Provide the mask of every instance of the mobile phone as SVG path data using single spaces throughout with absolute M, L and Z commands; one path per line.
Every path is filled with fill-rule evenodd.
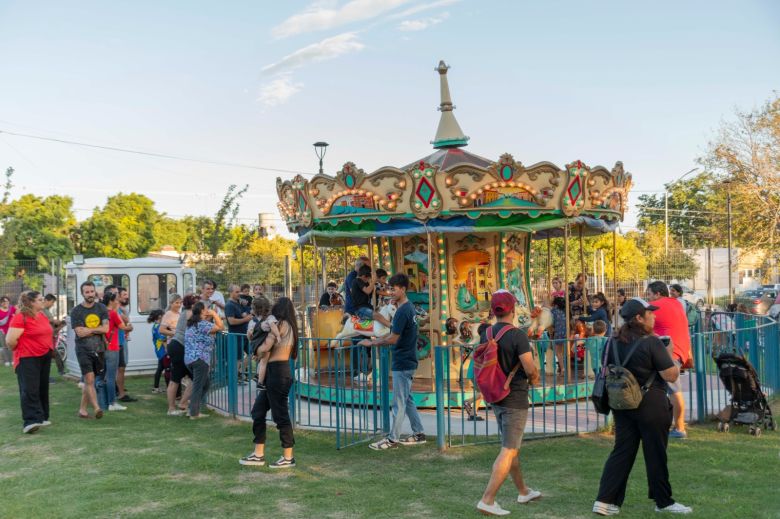
M 666 347 L 668 347 L 670 344 L 671 340 L 670 336 L 660 336 L 659 338 Z

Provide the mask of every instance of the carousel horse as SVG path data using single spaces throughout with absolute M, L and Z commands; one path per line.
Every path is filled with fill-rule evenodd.
M 381 337 L 390 333 L 390 329 L 379 322 L 374 320 L 361 320 L 356 316 L 352 316 L 345 321 L 343 329 L 330 342 L 331 347 L 339 346 L 339 342 L 334 342 L 339 340 L 358 336 L 375 337 Z M 381 315 L 391 322 L 396 312 L 396 306 L 393 304 L 387 304 L 378 311 Z
M 544 331 L 553 326 L 553 319 L 551 311 L 549 308 L 536 306 L 530 311 L 531 323 L 528 330 L 528 336 L 540 339 Z

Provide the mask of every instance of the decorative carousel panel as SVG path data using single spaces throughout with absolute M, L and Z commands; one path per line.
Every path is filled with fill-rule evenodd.
M 511 292 L 517 300 L 516 310 L 517 324 L 521 328 L 526 327 L 530 324 L 531 314 L 529 276 L 530 272 L 529 243 L 530 238 L 528 233 L 508 233 L 502 235 L 501 246 L 503 288 Z
M 441 213 L 443 206 L 443 200 L 436 186 L 436 174 L 438 170 L 438 166 L 433 166 L 422 161 L 417 165 L 409 169 L 407 173 L 411 176 L 413 183 L 413 190 L 410 202 L 412 212 L 418 219 L 425 220 L 436 217 Z
M 291 181 L 286 181 L 282 182 L 280 178 L 277 178 L 277 192 L 279 200 L 278 207 L 288 226 L 292 230 L 302 226 L 307 226 L 311 224 L 312 218 L 312 214 L 307 195 L 307 182 L 302 176 L 298 175 Z
M 347 162 L 334 178 L 323 175 L 316 175 L 310 183 L 309 194 L 322 217 L 350 217 L 375 216 L 396 212 L 403 203 L 407 181 L 404 171 L 393 168 L 383 168 L 370 175 L 366 175 L 363 170 L 356 167 L 353 162 Z
M 471 322 L 478 322 L 487 318 L 490 310 L 490 296 L 498 287 L 498 280 L 495 267 L 497 235 L 452 234 L 447 236 L 447 246 L 449 262 L 448 277 L 448 298 L 447 303 L 451 316 L 459 320 L 465 320 Z
M 566 166 L 566 170 L 568 174 L 566 186 L 561 202 L 561 209 L 566 216 L 577 216 L 584 209 L 587 192 L 586 182 L 590 171 L 587 165 L 578 160 Z
M 622 215 L 626 208 L 628 193 L 630 189 L 632 180 L 631 175 L 624 172 L 622 163 L 618 161 L 611 171 L 606 170 L 606 168 L 600 167 L 594 168 L 588 181 L 588 187 L 591 205 L 594 210 L 611 211 Z

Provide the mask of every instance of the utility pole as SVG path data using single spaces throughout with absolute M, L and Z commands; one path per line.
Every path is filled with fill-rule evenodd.
M 669 226 L 668 209 L 668 192 L 671 187 L 693 172 L 699 169 L 698 167 L 690 170 L 677 179 L 670 183 L 665 186 L 664 193 L 664 214 L 665 246 L 665 256 L 668 256 L 669 240 L 669 234 L 668 230 Z
M 728 236 L 727 240 L 728 254 L 728 281 L 729 303 L 734 304 L 734 296 L 732 288 L 732 217 L 731 200 L 730 181 L 725 182 L 726 183 L 727 189 L 727 228 Z

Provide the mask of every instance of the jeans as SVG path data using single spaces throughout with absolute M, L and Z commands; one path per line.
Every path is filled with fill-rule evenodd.
M 393 441 L 398 441 L 400 437 L 400 433 L 405 415 L 408 415 L 414 435 L 423 432 L 423 426 L 415 404 L 411 395 L 413 377 L 416 370 L 405 370 L 403 371 L 392 371 L 393 383 L 393 402 L 392 407 L 393 417 L 393 421 L 389 437 Z
M 193 375 L 193 388 L 189 408 L 190 416 L 196 416 L 200 414 L 200 406 L 206 402 L 206 397 L 210 382 L 209 377 L 209 365 L 203 359 L 197 359 L 188 366 Z
M 101 409 L 107 410 L 109 406 L 115 403 L 116 399 L 116 377 L 119 363 L 120 351 L 104 351 L 105 370 L 104 374 L 96 378 L 95 384 L 97 395 L 99 405 Z
M 354 377 L 360 374 L 366 374 L 372 371 L 371 353 L 372 348 L 369 346 L 358 346 L 357 344 L 359 341 L 364 339 L 364 337 L 352 338 L 351 359 L 351 376 Z
M 294 442 L 293 430 L 289 414 L 289 392 L 292 385 L 292 377 L 288 361 L 276 361 L 268 363 L 266 379 L 266 389 L 259 389 L 251 413 L 253 420 L 254 444 L 266 444 L 266 417 L 270 408 L 274 421 L 279 431 L 282 448 L 293 448 Z
M 51 355 L 49 353 L 38 357 L 22 357 L 16 369 L 16 373 L 19 387 L 21 408 L 24 426 L 32 424 L 39 424 L 49 419 L 49 378 L 51 362 Z

